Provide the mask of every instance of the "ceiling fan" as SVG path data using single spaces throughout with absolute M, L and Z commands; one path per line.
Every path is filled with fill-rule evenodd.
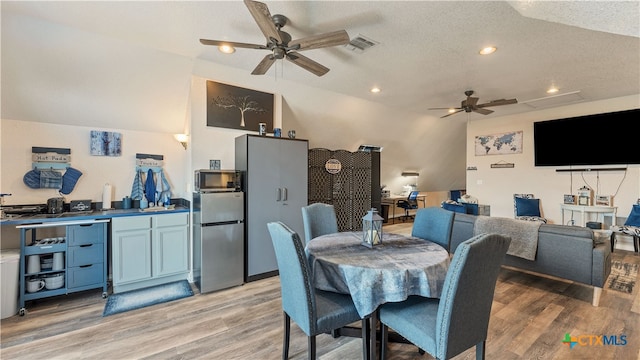
M 218 46 L 227 45 L 238 48 L 261 49 L 272 51 L 265 56 L 253 71 L 252 75 L 264 75 L 276 60 L 285 58 L 291 62 L 318 76 L 322 76 L 328 72 L 328 68 L 302 55 L 299 51 L 315 49 L 347 44 L 350 40 L 346 30 L 340 30 L 293 40 L 289 34 L 280 29 L 289 21 L 284 15 L 271 15 L 267 5 L 261 2 L 250 0 L 244 0 L 245 4 L 262 32 L 265 36 L 267 41 L 265 45 L 252 44 L 215 40 L 200 39 L 201 44 Z
M 461 106 L 456 108 L 455 107 L 447 108 L 429 108 L 429 110 L 445 110 L 443 109 L 454 110 L 448 114 L 441 117 L 442 118 L 447 117 L 453 115 L 462 111 L 469 113 L 473 111 L 484 115 L 488 115 L 494 112 L 493 110 L 485 109 L 487 107 L 499 106 L 503 105 L 516 104 L 518 99 L 503 99 L 495 100 L 482 104 L 478 104 L 479 97 L 472 97 L 475 91 L 471 90 L 467 90 L 464 94 L 468 97 L 461 102 Z

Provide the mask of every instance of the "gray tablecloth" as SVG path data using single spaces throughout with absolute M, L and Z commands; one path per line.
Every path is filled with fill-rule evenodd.
M 307 244 L 306 249 L 316 288 L 351 295 L 359 314 L 364 317 L 375 311 L 379 305 L 388 302 L 397 302 L 405 300 L 411 295 L 419 295 L 427 297 L 440 297 L 450 260 L 447 251 L 437 244 L 421 239 L 395 234 L 383 233 L 383 243 L 371 249 L 361 245 L 362 234 L 358 232 L 343 232 L 334 234 L 324 235 L 313 239 Z

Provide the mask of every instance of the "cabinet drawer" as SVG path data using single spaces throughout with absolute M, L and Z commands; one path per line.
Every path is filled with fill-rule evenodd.
M 73 246 L 68 248 L 68 266 L 73 267 L 97 263 L 103 263 L 105 257 L 103 244 L 86 244 L 88 245 L 77 246 Z
M 130 230 L 149 229 L 151 226 L 151 216 L 131 216 L 129 217 L 124 217 L 112 218 L 112 231 L 125 231 Z
M 100 243 L 104 242 L 104 223 L 95 223 L 97 224 L 76 225 L 68 226 L 67 231 L 67 239 L 69 246 L 79 245 L 83 244 Z
M 74 288 L 94 284 L 100 284 L 104 282 L 103 262 L 98 264 L 86 265 L 86 266 L 70 268 L 67 270 L 67 274 L 68 278 L 67 285 L 68 288 Z
M 164 227 L 173 226 L 188 225 L 188 213 L 177 213 L 175 214 L 157 215 L 153 216 L 153 227 Z

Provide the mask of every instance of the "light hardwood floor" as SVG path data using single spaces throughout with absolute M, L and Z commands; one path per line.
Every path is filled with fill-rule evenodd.
M 223 291 L 201 295 L 107 317 L 101 317 L 105 302 L 99 290 L 41 300 L 27 304 L 27 316 L 16 316 L 2 320 L 0 330 L 0 359 L 264 359 L 281 359 L 282 323 L 279 278 L 273 277 Z M 640 308 L 639 283 L 631 294 L 625 294 L 604 288 L 599 307 L 591 306 L 592 288 L 571 282 L 530 274 L 503 267 L 497 285 L 492 310 L 487 345 L 487 359 L 640 359 Z M 361 359 L 361 340 L 343 337 L 335 339 L 328 335 L 322 335 L 317 338 L 319 359 L 328 360 Z M 567 332 L 572 336 L 589 335 L 626 337 L 626 345 L 609 345 L 577 346 L 572 349 L 561 342 Z M 390 344 L 390 360 L 431 359 L 428 355 L 419 355 L 414 345 Z M 306 336 L 293 324 L 290 359 L 306 359 Z M 613 259 L 639 264 L 640 257 L 631 252 L 615 250 Z M 385 232 L 410 233 L 411 223 L 384 226 Z M 474 349 L 469 349 L 455 359 L 475 359 Z

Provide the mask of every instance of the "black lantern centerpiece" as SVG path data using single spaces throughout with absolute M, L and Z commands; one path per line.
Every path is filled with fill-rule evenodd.
M 382 244 L 382 230 L 383 218 L 380 216 L 375 208 L 373 208 L 362 218 L 363 222 L 363 232 L 362 245 L 371 248 L 376 245 Z

